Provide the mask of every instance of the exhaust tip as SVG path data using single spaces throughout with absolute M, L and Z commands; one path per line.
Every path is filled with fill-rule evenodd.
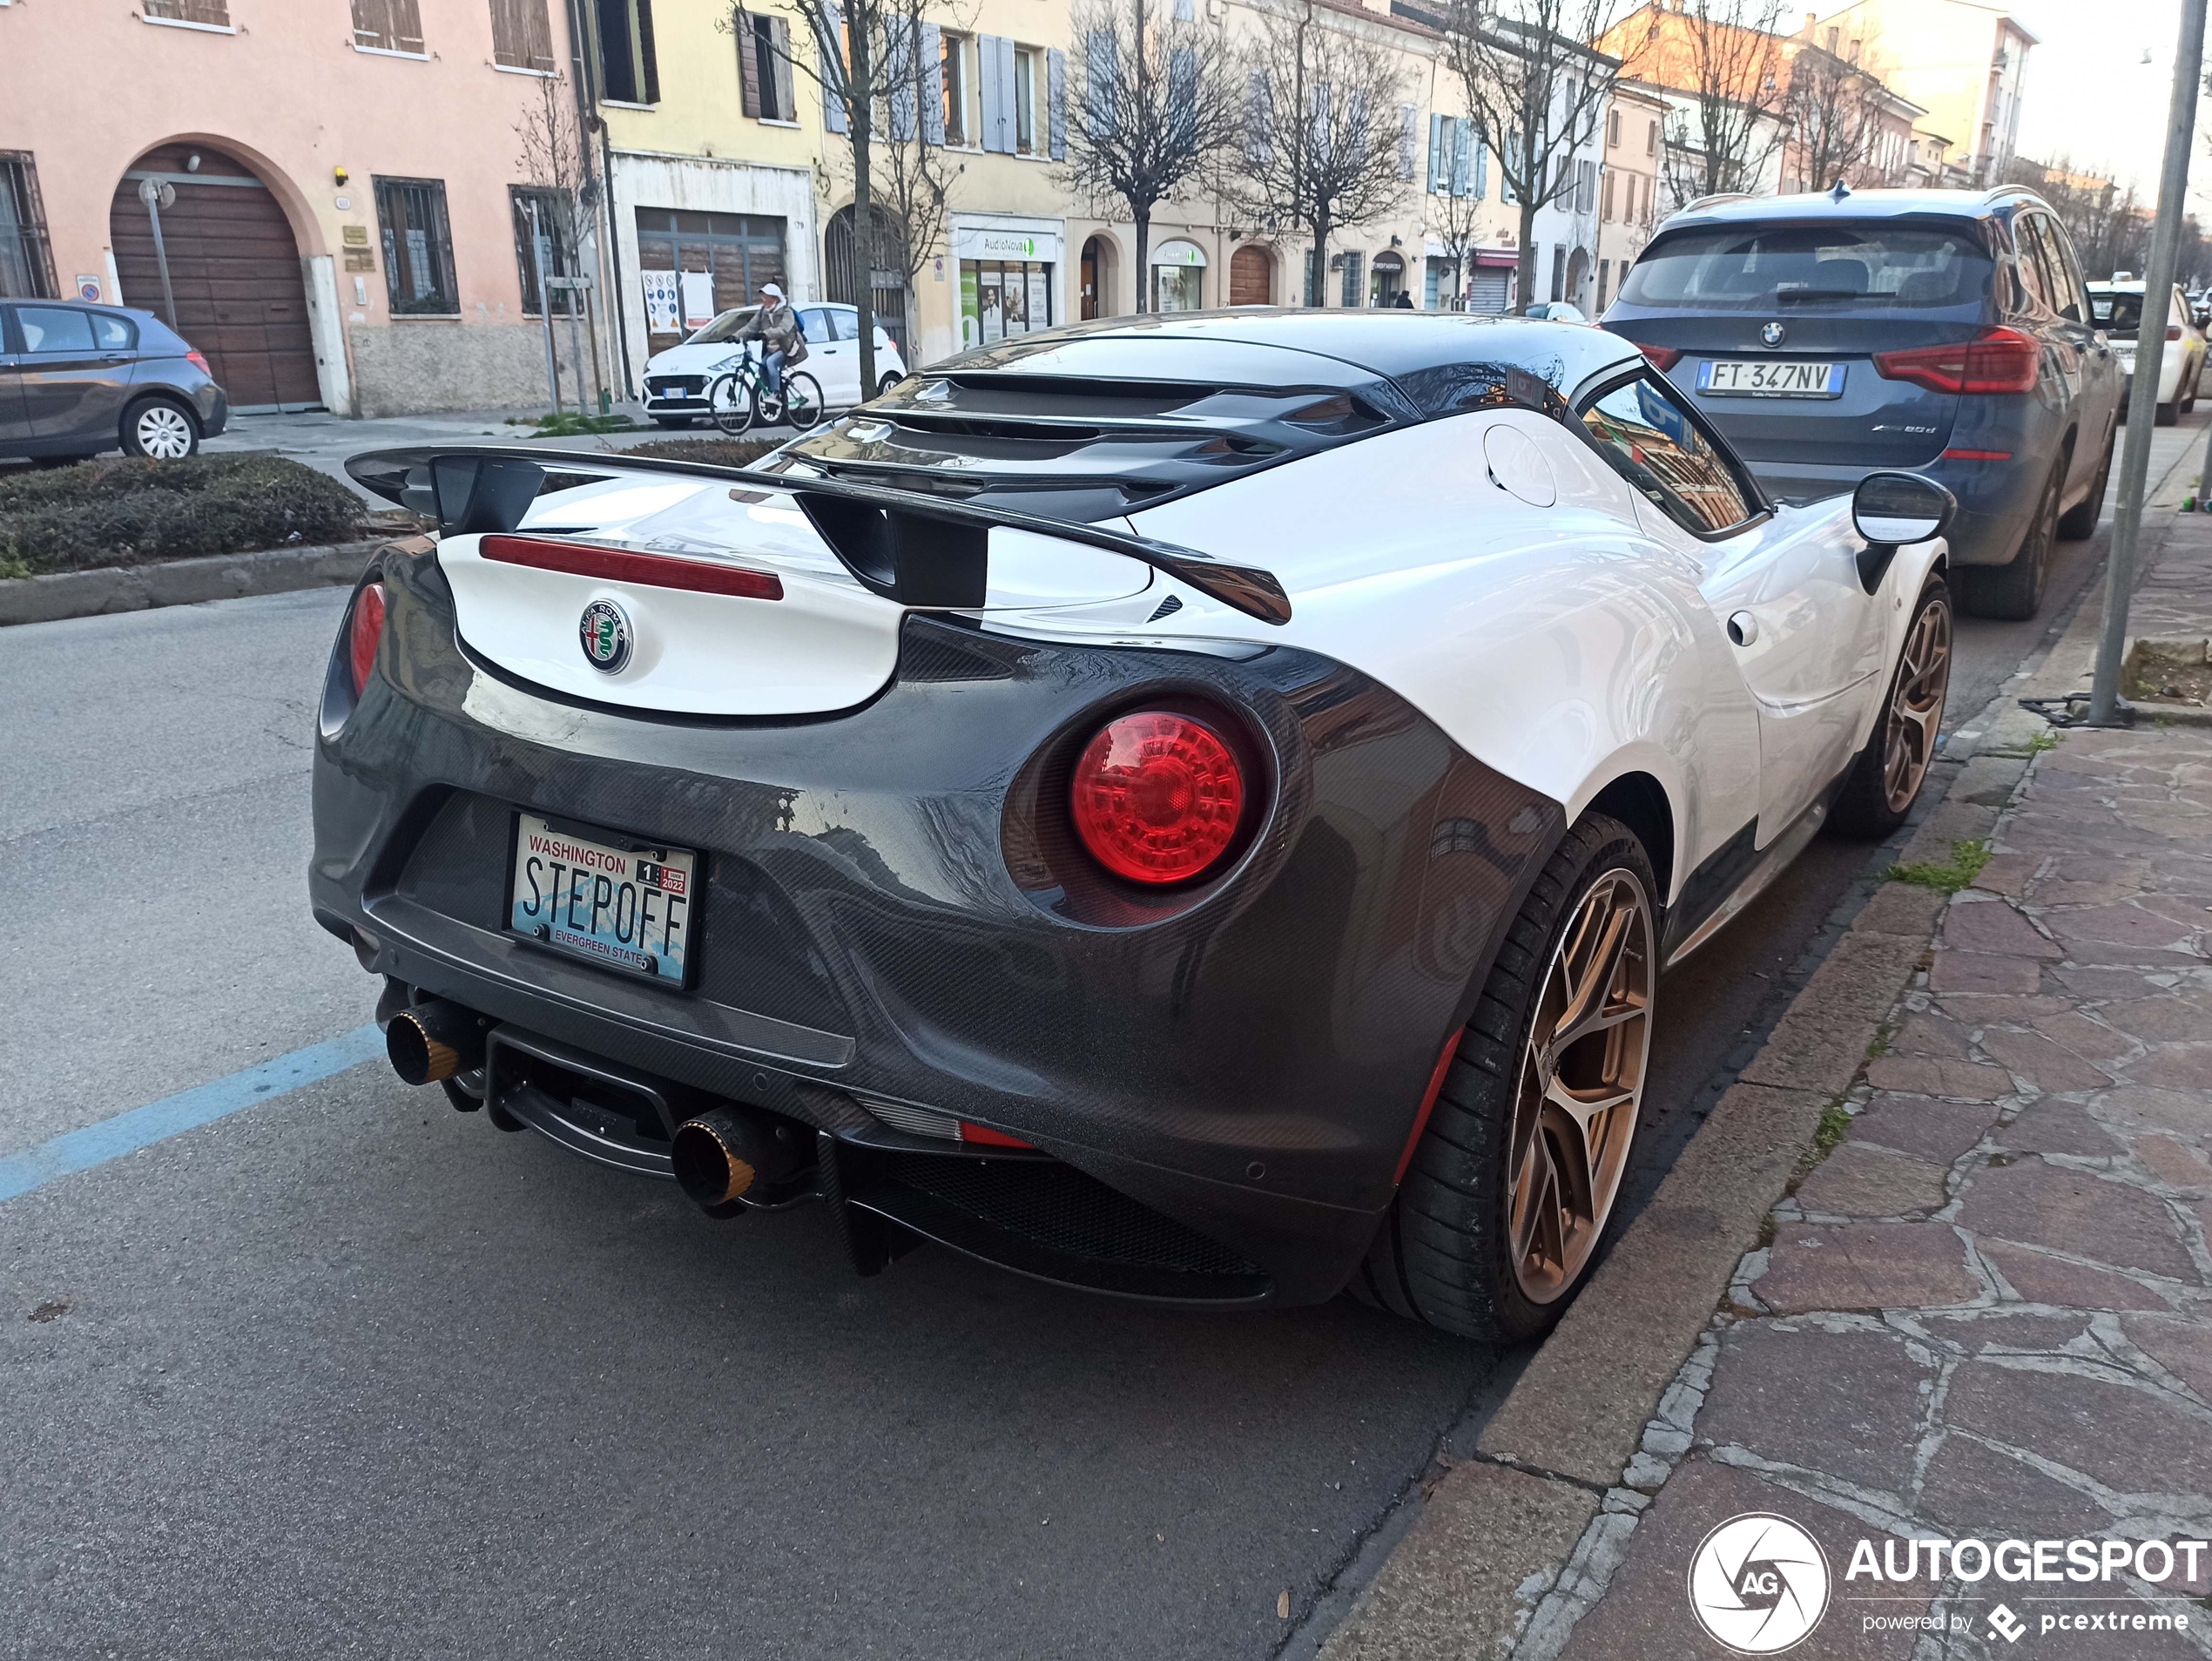
M 395 1013 L 386 1030 L 388 1057 L 397 1077 L 412 1087 L 440 1082 L 482 1064 L 484 1021 L 471 1011 L 442 1000 L 434 1000 Z
M 746 1126 L 727 1110 L 716 1110 L 680 1124 L 671 1144 L 673 1177 L 685 1195 L 700 1206 L 710 1210 L 732 1203 L 749 1191 L 759 1178 L 758 1170 L 743 1154 Z

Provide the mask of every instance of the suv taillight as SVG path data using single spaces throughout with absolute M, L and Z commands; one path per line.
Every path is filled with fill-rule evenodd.
M 186 359 L 204 374 L 212 376 L 212 370 L 208 361 L 202 353 L 196 349 L 191 349 L 185 354 Z
M 1190 716 L 1154 710 L 1120 717 L 1096 733 L 1076 764 L 1069 798 L 1074 826 L 1085 848 L 1114 874 L 1150 886 L 1175 883 L 1199 877 L 1223 860 L 1238 834 L 1246 795 L 1243 770 L 1231 747 L 1214 728 Z
M 1886 378 L 1908 381 L 1938 393 L 1979 395 L 2018 394 L 2032 391 L 2039 382 L 2040 346 L 2032 337 L 2009 327 L 1992 326 L 1971 340 L 1945 345 L 1875 354 L 1872 361 L 1878 374 Z
M 386 591 L 381 583 L 369 583 L 355 597 L 348 625 L 348 652 L 353 689 L 357 699 L 363 693 L 374 667 L 386 617 Z
M 1662 372 L 1671 368 L 1683 354 L 1681 349 L 1636 342 L 1639 350 L 1655 368 Z

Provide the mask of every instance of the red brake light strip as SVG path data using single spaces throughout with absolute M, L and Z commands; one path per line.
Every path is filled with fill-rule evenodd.
M 494 534 L 482 537 L 479 550 L 485 559 L 646 586 L 778 601 L 784 597 L 780 579 L 773 573 L 718 564 L 696 559 L 542 538 Z

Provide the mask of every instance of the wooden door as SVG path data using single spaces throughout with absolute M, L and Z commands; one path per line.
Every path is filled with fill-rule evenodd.
M 1252 246 L 1237 249 L 1231 261 L 1229 304 L 1233 307 L 1271 305 L 1271 260 L 1264 250 Z
M 236 408 L 310 406 L 320 402 L 301 262 L 288 220 L 272 192 L 246 167 L 207 146 L 169 145 L 141 157 L 119 182 L 111 206 L 111 237 L 125 304 L 168 317 L 148 209 L 138 194 L 141 179 L 151 174 L 176 186 L 175 204 L 161 211 L 161 226 L 179 334 L 207 358 L 211 372 Z M 188 158 L 197 154 L 200 165 L 188 172 Z

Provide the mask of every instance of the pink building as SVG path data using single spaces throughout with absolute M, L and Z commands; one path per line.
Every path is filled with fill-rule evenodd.
M 83 295 L 164 315 L 206 356 L 236 408 L 324 407 L 346 415 L 373 415 L 543 401 L 547 380 L 520 129 L 575 111 L 566 101 L 567 6 L 556 0 L 0 0 L 0 295 Z M 564 245 L 553 256 L 566 269 L 575 256 Z

